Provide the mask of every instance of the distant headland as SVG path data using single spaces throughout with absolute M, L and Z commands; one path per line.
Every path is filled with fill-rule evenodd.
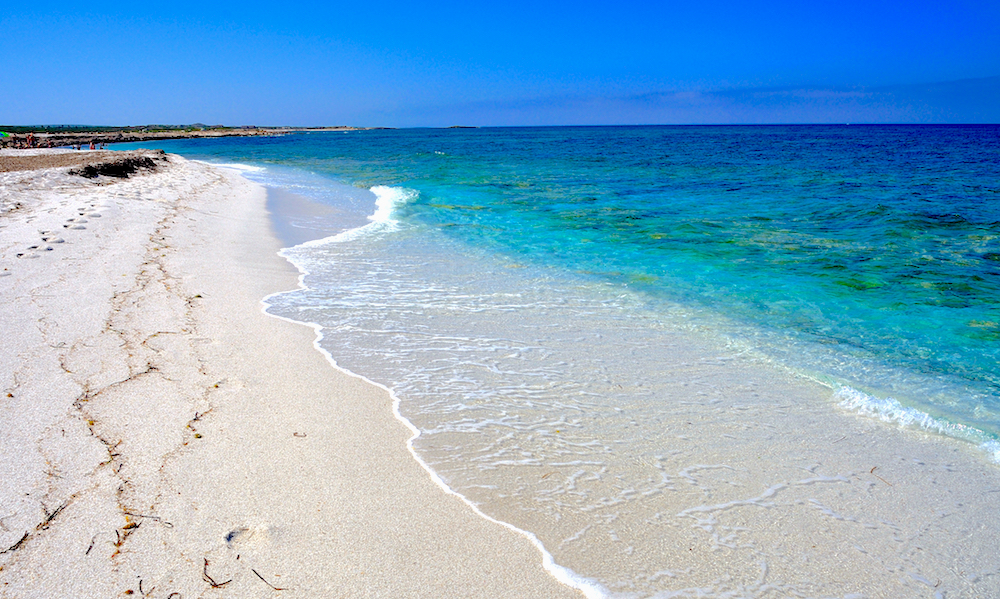
M 151 140 L 194 138 L 279 136 L 297 132 L 384 129 L 380 127 L 357 127 L 345 126 L 323 127 L 305 127 L 211 126 L 198 123 L 190 125 L 105 126 L 52 125 L 44 126 L 0 126 L 0 147 L 25 148 L 37 148 L 131 142 Z

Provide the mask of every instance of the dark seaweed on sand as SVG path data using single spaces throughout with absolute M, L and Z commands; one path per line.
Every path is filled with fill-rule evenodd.
M 125 156 L 107 161 L 83 166 L 69 171 L 70 174 L 87 178 L 95 178 L 99 176 L 106 176 L 120 178 L 127 178 L 140 170 L 155 171 L 166 158 L 165 153 L 161 152 L 154 157 L 149 155 L 135 156 Z

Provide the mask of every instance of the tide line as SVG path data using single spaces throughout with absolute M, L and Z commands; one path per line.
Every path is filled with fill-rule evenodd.
M 289 293 L 310 289 L 305 283 L 305 277 L 310 273 L 291 256 L 283 250 L 277 253 L 290 262 L 299 272 L 298 289 L 273 293 L 261 300 L 263 313 L 279 320 L 312 328 L 316 334 L 312 346 L 323 355 L 333 368 L 349 376 L 360 379 L 386 391 L 392 399 L 392 409 L 394 417 L 412 432 L 405 446 L 412 457 L 442 491 L 459 499 L 478 516 L 492 523 L 503 527 L 527 539 L 541 554 L 543 567 L 552 577 L 565 586 L 578 590 L 588 599 L 605 599 L 611 597 L 611 592 L 595 580 L 584 577 L 569 569 L 556 563 L 553 556 L 533 533 L 487 515 L 465 496 L 451 488 L 415 451 L 414 442 L 421 435 L 421 431 L 400 413 L 400 399 L 389 387 L 340 366 L 331 353 L 322 347 L 323 327 L 317 323 L 296 320 L 269 313 L 272 298 Z M 369 217 L 375 222 L 331 237 L 300 245 L 295 247 L 312 247 L 338 241 L 346 241 L 352 237 L 344 237 L 351 233 L 375 227 L 384 227 L 386 222 Z

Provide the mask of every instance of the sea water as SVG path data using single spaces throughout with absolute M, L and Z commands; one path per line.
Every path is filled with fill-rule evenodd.
M 838 489 L 861 481 L 812 447 L 851 437 L 844 419 L 872 416 L 933 433 L 945 444 L 957 438 L 979 448 L 984 464 L 1000 453 L 1000 127 L 846 126 L 770 126 L 766 127 L 622 127 L 352 131 L 159 143 L 170 152 L 240 168 L 246 176 L 274 188 L 270 205 L 289 245 L 282 254 L 304 273 L 302 289 L 267 298 L 270 314 L 322 326 L 321 344 L 339 366 L 391 389 L 400 415 L 419 431 L 412 450 L 437 476 L 488 515 L 536 535 L 550 555 L 595 593 L 629 596 L 847 596 L 852 587 L 823 568 L 803 567 L 796 554 L 816 548 L 815 533 L 779 548 L 769 517 L 749 512 L 786 507 L 792 536 L 829 522 L 874 532 L 855 557 L 838 559 L 846 569 L 874 554 L 921 589 L 927 572 L 955 555 L 944 547 L 919 558 L 893 544 L 907 526 L 923 544 L 941 542 L 928 522 L 896 523 L 870 509 L 870 521 L 836 512 Z M 292 209 L 288 192 L 309 200 L 314 210 Z M 996 506 L 996 496 L 978 494 L 979 510 Z M 834 536 L 858 539 L 870 533 L 845 530 Z M 831 540 L 826 556 L 842 550 Z M 963 569 L 954 585 L 970 580 Z

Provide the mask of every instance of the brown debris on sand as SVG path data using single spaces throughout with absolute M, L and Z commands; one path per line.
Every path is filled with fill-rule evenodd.
M 154 171 L 168 159 L 162 150 L 139 153 L 128 153 L 124 155 L 118 153 L 109 160 L 89 164 L 70 170 L 68 174 L 90 178 L 95 178 L 99 176 L 108 176 L 120 178 L 126 178 L 141 170 Z

